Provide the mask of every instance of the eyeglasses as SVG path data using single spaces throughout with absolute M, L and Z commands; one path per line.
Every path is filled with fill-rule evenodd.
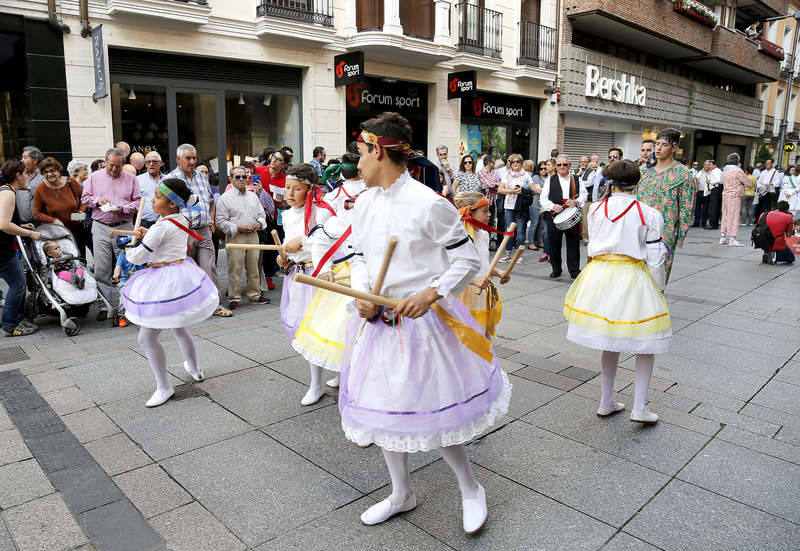
M 281 158 L 276 156 L 271 159 L 271 162 L 277 162 L 282 163 L 284 162 Z
M 44 172 L 44 175 L 58 174 L 57 170 L 53 169 L 49 169 Z
M 609 154 L 608 159 L 619 159 L 619 155 L 615 154 L 616 155 L 610 155 Z
M 512 160 L 511 163 L 514 164 L 518 164 L 523 162 L 520 160 Z
M 467 164 L 473 164 L 473 161 L 469 160 L 468 160 L 464 161 L 465 166 Z
M 559 167 L 568 167 L 569 165 L 569 163 L 558 163 L 554 166 Z
M 158 160 L 154 160 L 150 159 L 152 160 L 146 160 L 145 163 L 148 164 L 156 164 L 162 162 Z
M 246 180 L 248 176 L 244 175 L 235 175 L 234 174 L 233 179 L 238 180 Z

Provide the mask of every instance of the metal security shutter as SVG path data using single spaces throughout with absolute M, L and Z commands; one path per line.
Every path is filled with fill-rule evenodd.
M 614 146 L 614 136 L 613 132 L 606 132 L 591 130 L 565 128 L 563 152 L 569 156 L 573 166 L 577 166 L 579 160 L 582 155 L 589 156 L 593 154 L 599 155 L 601 162 L 606 162 L 608 150 Z

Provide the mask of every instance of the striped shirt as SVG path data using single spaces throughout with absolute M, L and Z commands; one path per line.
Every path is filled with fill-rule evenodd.
M 192 178 L 187 177 L 178 167 L 164 177 L 166 178 L 179 178 L 185 182 L 191 193 L 195 194 L 199 198 L 198 206 L 202 207 L 202 210 L 192 210 L 183 208 L 179 211 L 190 221 L 191 227 L 195 229 L 207 226 L 211 223 L 210 208 L 214 201 L 214 193 L 207 179 L 201 172 L 194 171 Z

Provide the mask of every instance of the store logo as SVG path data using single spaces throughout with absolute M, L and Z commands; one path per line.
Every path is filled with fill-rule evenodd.
M 346 93 L 348 105 L 352 107 L 356 107 L 360 105 L 361 101 L 361 93 L 364 88 L 364 84 L 355 84 L 351 85 L 348 85 L 346 89 Z
M 363 82 L 365 69 L 364 62 L 364 56 L 362 51 L 357 51 L 335 56 L 333 65 L 334 71 L 334 86 L 350 85 Z
M 483 96 L 480 96 L 473 101 L 473 112 L 476 117 L 480 117 L 483 111 L 483 107 L 485 99 Z
M 469 92 L 474 90 L 474 85 L 473 81 L 463 81 L 456 77 L 454 77 L 450 82 L 449 87 L 450 93 L 464 93 Z
M 340 61 L 336 66 L 336 76 L 340 79 L 346 76 L 349 77 L 354 77 L 360 75 L 360 65 L 349 65 L 344 62 L 346 61 Z
M 477 73 L 475 70 L 450 73 L 447 76 L 447 93 L 448 99 L 453 99 L 458 98 L 465 99 L 473 96 L 477 90 Z
M 635 76 L 630 76 L 622 72 L 620 79 L 614 79 L 600 76 L 600 71 L 598 67 L 591 65 L 586 65 L 585 97 L 598 97 L 603 99 L 645 107 L 646 103 L 646 88 L 642 85 L 637 85 Z
M 493 104 L 487 101 L 484 96 L 480 96 L 473 101 L 473 112 L 476 117 L 489 116 L 504 118 L 524 118 L 524 107 L 520 106 L 502 105 Z

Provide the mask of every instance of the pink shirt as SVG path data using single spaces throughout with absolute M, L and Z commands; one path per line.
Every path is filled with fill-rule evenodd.
M 118 178 L 111 178 L 106 169 L 93 172 L 85 183 L 81 199 L 82 203 L 93 209 L 92 218 L 97 221 L 106 224 L 114 224 L 122 222 L 131 222 L 138 209 L 141 195 L 136 177 L 123 170 Z M 107 198 L 113 205 L 122 207 L 122 212 L 105 212 L 97 205 L 97 201 L 102 198 Z

